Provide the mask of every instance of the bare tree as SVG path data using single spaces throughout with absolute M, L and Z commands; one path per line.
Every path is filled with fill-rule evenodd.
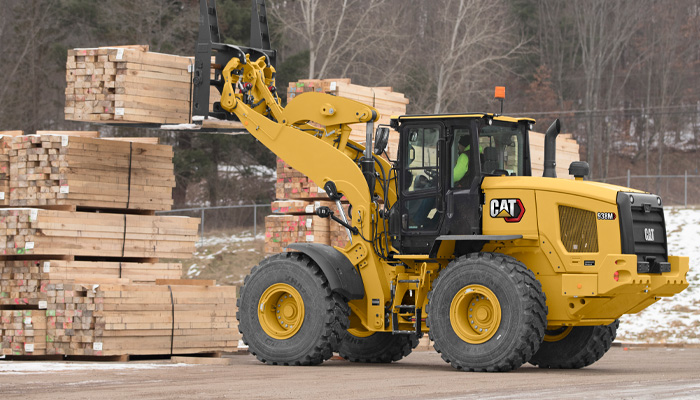
M 510 23 L 507 4 L 503 1 L 455 0 L 431 0 L 429 6 L 422 8 L 431 11 L 426 21 L 427 26 L 421 60 L 428 71 L 431 88 L 434 92 L 434 102 L 432 112 L 439 113 L 457 109 L 465 106 L 465 97 L 473 97 L 486 86 L 482 84 L 485 77 L 499 76 L 507 70 L 507 61 L 519 53 L 525 41 L 517 35 Z M 489 88 L 495 82 L 490 82 Z
M 571 83 L 569 79 L 572 71 L 576 69 L 579 52 L 579 48 L 576 44 L 574 31 L 575 27 L 572 21 L 573 17 L 573 7 L 572 2 L 556 0 L 539 0 L 537 4 L 538 34 L 539 65 L 546 65 L 552 72 L 552 82 L 554 89 L 558 95 L 559 106 L 564 106 L 565 99 L 571 99 Z
M 283 23 L 286 30 L 300 39 L 306 44 L 309 54 L 309 79 L 326 78 L 331 68 L 341 62 L 348 65 L 354 61 L 361 52 L 383 37 L 381 20 L 372 17 L 381 13 L 382 8 L 387 4 L 387 0 L 341 0 L 332 4 L 319 0 L 300 0 L 292 2 L 283 2 L 271 5 L 269 9 L 272 15 Z
M 578 42 L 581 54 L 581 64 L 584 77 L 583 104 L 586 115 L 586 140 L 587 156 L 591 169 L 591 176 L 595 176 L 598 166 L 602 164 L 608 151 L 608 137 L 603 132 L 603 119 L 599 117 L 598 111 L 614 107 L 619 99 L 618 94 L 623 82 L 616 74 L 620 65 L 623 51 L 640 27 L 640 22 L 649 9 L 639 1 L 618 0 L 620 1 L 588 0 L 574 3 L 574 18 Z M 599 141 L 603 141 L 600 151 L 596 148 Z

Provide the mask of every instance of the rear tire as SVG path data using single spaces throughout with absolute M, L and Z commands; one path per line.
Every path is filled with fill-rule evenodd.
M 340 356 L 352 362 L 371 363 L 390 363 L 401 359 L 409 355 L 419 342 L 419 338 L 417 334 L 408 334 L 394 335 L 389 332 L 372 332 L 365 329 L 361 324 L 354 314 L 350 314 L 350 320 L 351 328 L 344 330 L 340 336 L 340 344 L 337 350 Z
M 334 347 L 338 346 L 338 337 L 342 328 L 347 327 L 347 318 L 337 306 L 338 296 L 331 292 L 327 280 L 316 263 L 304 254 L 295 252 L 279 254 L 265 259 L 246 277 L 237 302 L 238 308 L 237 317 L 243 342 L 249 346 L 249 351 L 262 362 L 275 365 L 317 365 L 330 358 Z
M 616 320 L 613 324 L 601 326 L 584 326 L 571 328 L 568 332 L 559 333 L 560 338 L 556 338 L 558 332 L 548 332 L 538 351 L 528 362 L 541 368 L 562 369 L 579 369 L 595 363 L 609 350 L 616 336 L 616 332 L 620 321 Z
M 473 253 L 459 258 L 450 263 L 435 281 L 429 295 L 427 323 L 430 329 L 429 333 L 435 349 L 443 359 L 457 369 L 469 371 L 508 371 L 520 367 L 536 353 L 544 335 L 547 310 L 544 294 L 539 283 L 525 265 L 511 257 L 495 253 Z

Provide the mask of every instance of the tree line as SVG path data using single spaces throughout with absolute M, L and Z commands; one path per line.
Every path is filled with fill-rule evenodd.
M 283 95 L 289 82 L 307 78 L 351 78 L 355 84 L 392 87 L 409 97 L 408 113 L 497 112 L 500 106 L 493 98 L 493 86 L 506 85 L 505 114 L 531 116 L 539 120 L 536 130 L 543 131 L 555 117 L 561 118 L 566 132 L 573 133 L 581 145 L 581 157 L 589 162 L 593 179 L 616 176 L 628 168 L 644 174 L 666 174 L 698 169 L 696 157 L 700 124 L 700 0 L 580 0 L 575 2 L 556 0 L 267 0 L 273 47 L 278 48 L 278 86 Z M 5 0 L 0 18 L 0 61 L 5 79 L 0 82 L 0 130 L 87 129 L 86 125 L 63 120 L 63 95 L 66 49 L 129 44 L 149 44 L 152 51 L 193 56 L 198 24 L 199 0 L 169 0 L 96 2 L 88 0 Z M 176 152 L 176 205 L 208 204 L 215 205 L 267 200 L 274 197 L 269 175 L 259 165 L 273 170 L 276 158 L 249 135 L 230 136 L 178 133 L 120 127 L 93 126 L 109 135 L 160 135 L 162 142 L 174 145 Z M 221 0 L 217 1 L 222 41 L 233 44 L 248 45 L 251 4 L 249 0 Z

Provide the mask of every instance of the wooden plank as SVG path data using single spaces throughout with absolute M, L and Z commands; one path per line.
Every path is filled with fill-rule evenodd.
M 38 135 L 53 135 L 76 136 L 97 138 L 101 135 L 99 131 L 57 131 L 39 130 L 35 133 Z
M 215 286 L 215 280 L 188 279 L 156 279 L 155 284 L 158 285 L 180 285 L 201 286 Z

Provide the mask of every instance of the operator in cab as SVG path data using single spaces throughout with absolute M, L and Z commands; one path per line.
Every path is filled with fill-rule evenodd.
M 469 155 L 471 140 L 471 136 L 468 134 L 464 134 L 458 139 L 457 148 L 458 148 L 457 155 L 457 159 L 453 171 L 453 177 L 454 187 L 469 187 L 468 177 L 469 167 Z

